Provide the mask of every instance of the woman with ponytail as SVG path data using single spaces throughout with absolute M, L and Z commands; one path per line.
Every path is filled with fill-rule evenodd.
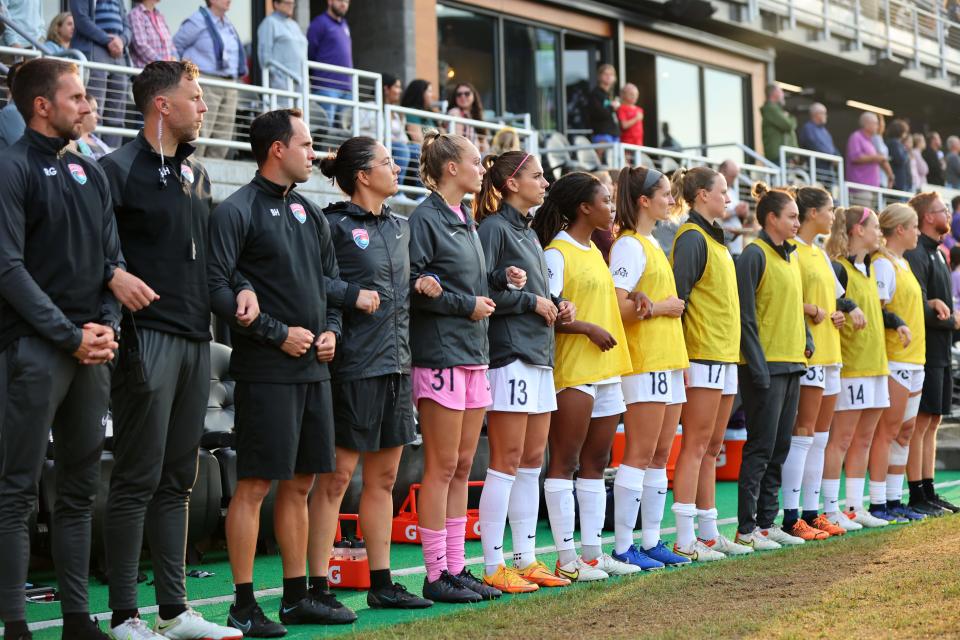
M 548 437 L 550 456 L 544 492 L 551 528 L 559 554 L 555 574 L 573 581 L 593 581 L 640 571 L 640 567 L 615 560 L 600 547 L 607 500 L 603 474 L 609 458 L 620 415 L 625 411 L 619 377 L 632 371 L 612 278 L 599 250 L 589 239 L 594 230 L 609 228 L 613 218 L 612 195 L 595 176 L 576 171 L 554 182 L 532 223 L 545 252 L 551 296 L 567 298 L 577 307 L 577 320 L 556 324 L 556 355 L 554 381 L 557 392 L 557 409 L 553 414 Z M 582 556 L 578 556 L 574 544 L 575 514 L 573 477 L 575 473 L 581 528 Z
M 781 476 L 784 514 L 783 529 L 796 536 L 809 527 L 833 535 L 843 535 L 847 530 L 827 520 L 819 511 L 820 488 L 823 474 L 824 453 L 840 387 L 841 353 L 839 329 L 846 323 L 846 313 L 850 314 L 854 328 L 862 328 L 865 322 L 863 313 L 851 300 L 847 299 L 826 253 L 816 242 L 818 236 L 829 234 L 834 221 L 834 203 L 829 193 L 821 187 L 803 186 L 792 191 L 799 211 L 800 229 L 794 241 L 802 278 L 805 321 L 814 341 L 815 351 L 807 360 L 805 374 L 801 377 L 798 412 L 788 455 L 784 463 Z M 796 524 L 801 516 L 804 524 Z M 802 496 L 803 512 L 799 511 Z
M 773 525 L 779 510 L 778 498 L 782 467 L 790 449 L 790 438 L 796 417 L 800 391 L 800 379 L 814 350 L 813 339 L 804 321 L 803 286 L 799 260 L 795 254 L 796 246 L 791 243 L 800 227 L 798 204 L 787 190 L 770 190 L 764 182 L 758 182 L 753 187 L 758 222 L 762 227 L 757 240 L 745 248 L 736 264 L 741 318 L 741 366 L 740 386 L 746 417 L 747 435 L 739 474 L 737 542 L 753 549 L 769 549 L 829 537 L 826 533 L 810 528 L 804 521 L 794 519 L 789 530 Z
M 909 508 L 901 502 L 904 471 L 908 456 L 908 448 L 900 443 L 909 443 L 918 411 L 924 380 L 924 367 L 926 360 L 926 332 L 922 289 L 904 256 L 905 252 L 916 248 L 920 235 L 916 211 L 908 205 L 895 202 L 880 213 L 879 222 L 884 241 L 873 262 L 881 301 L 885 309 L 896 314 L 906 322 L 911 340 L 905 341 L 905 331 L 886 330 L 886 348 L 890 372 L 887 383 L 891 403 L 882 413 L 869 453 L 869 490 L 871 514 L 892 523 L 903 523 L 926 518 L 924 514 Z
M 413 397 L 418 409 L 424 447 L 424 471 L 418 507 L 420 533 L 427 573 L 422 593 L 433 601 L 460 603 L 499 597 L 502 593 L 479 580 L 466 568 L 464 547 L 467 500 L 467 484 L 485 413 L 491 401 L 486 372 L 489 362 L 488 319 L 497 306 L 488 295 L 488 276 L 486 262 L 473 218 L 463 200 L 467 193 L 476 194 L 480 192 L 484 170 L 477 148 L 462 136 L 431 131 L 425 134 L 421 155 L 420 178 L 431 193 L 410 215 L 410 240 L 411 284 L 426 274 L 438 280 L 444 291 L 434 299 L 415 290 L 411 292 L 411 341 Z M 502 286 L 524 287 L 525 272 L 510 266 L 500 274 Z
M 674 203 L 668 179 L 657 169 L 638 166 L 623 169 L 618 180 L 616 218 L 620 232 L 611 249 L 610 266 L 626 334 L 633 370 L 622 381 L 625 405 L 625 451 L 614 482 L 615 536 L 614 558 L 646 569 L 689 563 L 690 559 L 671 552 L 659 537 L 667 490 L 666 461 L 676 433 L 682 407 L 686 399 L 683 372 L 689 366 L 680 318 L 685 304 L 678 298 L 672 269 L 664 252 L 652 235 L 656 222 L 668 219 Z M 644 290 L 654 302 L 650 316 L 639 313 L 630 295 Z M 633 535 L 638 516 L 642 510 L 642 540 L 639 548 L 634 544 Z
M 680 228 L 674 241 L 671 259 L 678 296 L 685 304 L 682 318 L 685 344 L 690 363 L 686 393 L 687 401 L 681 412 L 683 434 L 674 477 L 674 503 L 672 507 L 677 522 L 677 538 L 673 552 L 696 561 L 715 561 L 730 555 L 751 553 L 753 549 L 735 543 L 720 534 L 718 529 L 715 490 L 716 464 L 738 386 L 737 364 L 740 350 L 740 311 L 734 262 L 724 243 L 724 231 L 720 223 L 729 202 L 725 177 L 708 167 L 696 167 L 691 169 L 677 168 L 672 177 L 672 194 L 680 209 L 689 208 L 689 219 Z M 695 532 L 694 520 L 699 517 L 700 539 Z
M 487 271 L 495 277 L 513 265 L 529 274 L 523 291 L 507 286 L 505 280 L 491 283 L 491 297 L 497 307 L 489 320 L 490 364 L 489 377 L 492 400 L 486 421 L 490 458 L 479 506 L 479 524 L 485 564 L 484 583 L 506 593 L 526 593 L 542 587 L 567 586 L 571 581 L 553 574 L 534 554 L 539 502 L 539 480 L 552 412 L 557 408 L 553 378 L 555 322 L 567 323 L 575 319 L 572 303 L 551 295 L 544 253 L 531 227 L 531 209 L 542 204 L 547 184 L 537 157 L 522 151 L 509 151 L 499 156 L 491 155 L 484 159 L 485 171 L 479 196 L 474 201 L 474 214 L 479 223 L 478 236 L 483 247 Z M 513 544 L 512 568 L 506 568 L 502 550 L 505 522 L 509 515 Z
M 825 453 L 822 492 L 826 517 L 832 522 L 849 530 L 888 525 L 887 521 L 873 516 L 863 508 L 863 494 L 868 450 L 881 413 L 889 404 L 887 377 L 889 370 L 885 347 L 884 325 L 894 328 L 904 325 L 903 321 L 882 310 L 877 282 L 872 264 L 872 255 L 880 246 L 880 229 L 877 215 L 870 209 L 859 206 L 836 210 L 834 223 L 826 248 L 834 263 L 835 272 L 846 292 L 862 309 L 866 319 L 866 326 L 860 331 L 847 322 L 841 329 L 841 349 L 843 364 L 841 372 L 841 388 Z M 842 468 L 846 473 L 846 504 L 849 514 L 841 513 L 839 506 L 839 480 Z

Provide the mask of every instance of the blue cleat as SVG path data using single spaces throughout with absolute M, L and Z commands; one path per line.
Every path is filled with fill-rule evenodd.
M 692 563 L 689 558 L 674 553 L 664 544 L 663 540 L 659 540 L 655 546 L 649 549 L 641 549 L 641 552 L 645 554 L 652 559 L 662 563 L 667 566 L 674 566 Z
M 643 570 L 655 570 L 664 568 L 664 563 L 654 559 L 632 544 L 624 554 L 613 553 L 612 557 L 619 562 L 625 563 L 639 567 Z
M 888 510 L 884 504 L 884 506 L 875 508 L 872 505 L 868 513 L 874 517 L 886 521 L 891 524 L 906 524 L 910 522 L 910 520 L 903 516 L 895 514 L 894 512 Z
M 889 512 L 911 521 L 925 520 L 927 516 L 924 514 L 914 510 L 904 504 L 900 504 L 892 507 L 887 506 Z

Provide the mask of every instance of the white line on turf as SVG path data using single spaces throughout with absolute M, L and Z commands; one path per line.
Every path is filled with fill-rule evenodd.
M 233 594 L 198 599 L 190 601 L 188 605 L 194 608 L 205 605 L 229 602 L 233 600 Z M 63 626 L 63 619 L 53 619 L 29 624 L 29 628 L 33 631 Z M 423 575 L 427 572 L 424 566 L 419 566 L 392 571 L 392 575 L 399 576 Z M 282 594 L 282 588 L 277 587 L 255 591 L 255 596 L 258 598 L 274 596 Z M 942 489 L 960 486 L 960 480 L 935 484 L 936 489 Z M 535 548 L 536 554 L 556 552 L 556 547 L 551 545 Z M 155 614 L 158 610 L 157 606 L 140 607 L 140 615 Z M 98 621 L 108 621 L 111 616 L 110 611 L 91 615 Z M 737 517 L 718 519 L 717 524 L 721 526 L 737 523 Z M 483 556 L 466 559 L 466 564 L 471 566 L 483 563 Z M 673 527 L 662 529 L 662 534 L 673 534 L 677 530 Z M 608 544 L 614 541 L 614 536 L 609 536 L 602 539 L 602 544 Z M 635 534 L 635 539 L 639 538 L 639 534 Z

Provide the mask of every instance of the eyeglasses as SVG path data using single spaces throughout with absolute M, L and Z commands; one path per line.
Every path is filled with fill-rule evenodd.
M 949 210 L 945 208 L 941 208 L 941 209 L 934 210 L 929 212 L 929 213 L 934 214 L 945 214 L 945 215 L 949 213 Z
M 368 171 L 379 167 L 384 166 L 390 165 L 391 167 L 398 166 L 395 161 L 392 157 L 389 157 L 384 160 L 376 164 L 370 165 L 364 169 Z
M 460 91 L 455 94 L 457 98 L 462 97 L 469 97 L 473 95 L 471 91 Z

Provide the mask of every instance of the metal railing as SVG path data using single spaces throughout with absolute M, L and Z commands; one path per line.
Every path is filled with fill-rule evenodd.
M 843 198 L 844 168 L 844 157 L 790 146 L 780 146 L 780 160 L 781 180 L 783 184 L 818 184 L 830 191 L 835 200 L 839 201 Z
M 900 202 L 907 202 L 914 194 L 909 192 L 877 187 L 851 182 L 842 182 L 841 205 L 846 206 L 858 205 L 867 207 L 879 212 L 889 204 Z

